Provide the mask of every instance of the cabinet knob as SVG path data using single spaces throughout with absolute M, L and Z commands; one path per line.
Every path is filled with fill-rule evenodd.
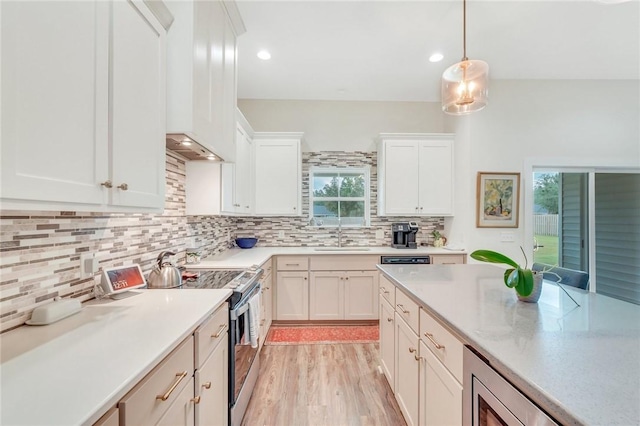
M 264 287 L 264 290 L 268 290 L 271 288 L 269 287 Z
M 307 280 L 307 277 L 304 277 L 304 280 Z
M 388 323 L 389 322 L 392 322 L 393 320 L 393 318 L 387 318 Z
M 124 191 L 128 190 L 128 184 L 124 183 L 121 184 L 116 187 Z
M 418 350 L 417 349 L 410 347 L 408 348 L 410 349 L 408 349 L 410 353 L 414 353 Z
M 202 387 L 204 387 L 206 389 L 210 389 L 212 384 L 211 382 L 207 382 L 203 384 Z
M 201 399 L 201 395 L 200 397 L 199 395 L 195 397 L 190 400 L 192 402 L 194 402 L 194 404 L 199 404 Z
M 425 358 L 422 357 L 417 355 L 414 355 L 414 357 L 416 361 L 419 361 Z
M 419 210 L 422 211 L 423 209 L 423 207 L 420 207 Z
M 293 210 L 296 210 L 298 208 L 294 207 L 293 206 Z
M 347 280 L 349 280 L 349 277 L 344 278 Z
M 112 188 L 113 186 L 111 181 L 109 180 L 106 181 L 101 183 L 100 184 L 100 185 L 105 187 L 106 188 Z

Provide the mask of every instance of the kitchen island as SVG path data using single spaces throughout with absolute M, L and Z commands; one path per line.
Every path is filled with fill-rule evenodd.
M 554 284 L 545 283 L 540 301 L 536 303 L 519 302 L 514 291 L 505 286 L 502 278 L 503 269 L 490 265 L 433 265 L 428 267 L 412 265 L 378 265 L 379 269 L 403 292 L 488 360 L 491 366 L 562 424 L 609 425 L 640 425 L 640 306 L 585 291 L 564 287 L 580 305 L 579 307 Z

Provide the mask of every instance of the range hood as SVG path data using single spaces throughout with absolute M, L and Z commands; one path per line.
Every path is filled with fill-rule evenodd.
M 225 161 L 221 157 L 201 145 L 185 134 L 166 134 L 166 148 L 181 155 L 189 160 Z

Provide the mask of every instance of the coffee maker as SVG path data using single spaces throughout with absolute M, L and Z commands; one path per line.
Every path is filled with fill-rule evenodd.
M 417 222 L 402 222 L 398 223 L 392 223 L 392 232 L 393 238 L 392 247 L 396 248 L 405 249 L 417 249 L 416 238 L 416 234 L 419 228 Z

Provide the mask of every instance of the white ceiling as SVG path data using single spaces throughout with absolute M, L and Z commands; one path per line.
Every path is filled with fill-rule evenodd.
M 440 101 L 440 78 L 442 71 L 462 58 L 462 0 L 304 1 L 238 0 L 237 4 L 247 29 L 238 41 L 238 98 L 250 99 L 380 100 L 385 101 Z M 640 0 L 608 5 L 597 1 L 492 1 L 468 0 L 467 5 L 467 57 L 489 62 L 491 79 L 640 79 Z M 268 61 L 257 59 L 256 52 L 268 48 L 273 58 Z M 434 64 L 427 58 L 437 50 L 444 54 L 444 61 Z

